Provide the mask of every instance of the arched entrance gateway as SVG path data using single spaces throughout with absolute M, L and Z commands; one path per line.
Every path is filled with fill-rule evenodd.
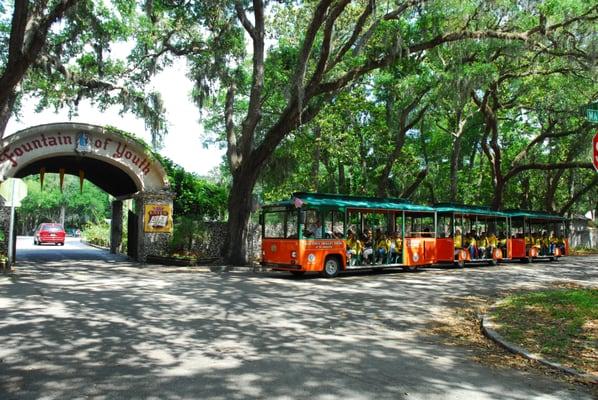
M 122 240 L 123 200 L 133 198 L 135 203 L 134 212 L 129 213 L 129 255 L 136 260 L 144 262 L 148 254 L 163 255 L 167 249 L 172 229 L 172 203 L 173 195 L 170 191 L 166 172 L 151 150 L 142 142 L 114 128 L 78 123 L 56 123 L 32 127 L 18 132 L 4 139 L 1 144 L 0 157 L 0 182 L 12 177 L 20 178 L 41 173 L 61 173 L 84 177 L 114 197 L 112 205 L 111 248 L 112 253 L 119 248 Z M 3 212 L 2 216 L 6 239 L 8 223 L 7 218 L 8 212 Z

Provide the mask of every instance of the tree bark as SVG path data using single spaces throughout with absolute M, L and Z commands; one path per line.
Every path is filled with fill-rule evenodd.
M 60 207 L 60 218 L 59 220 L 61 225 L 64 226 L 65 221 L 66 207 L 63 203 Z
M 7 98 L 5 102 L 1 105 L 0 114 L 0 138 L 4 137 L 5 130 L 8 123 L 12 115 L 12 111 L 17 98 L 17 94 L 13 91 Z
M 575 202 L 594 187 L 598 185 L 598 175 L 595 175 L 592 181 L 586 186 L 573 195 L 565 205 L 561 208 L 559 213 L 562 215 L 569 211 Z
M 258 177 L 260 171 L 241 167 L 233 173 L 233 180 L 228 202 L 228 213 L 227 238 L 225 244 L 225 257 L 228 263 L 235 265 L 245 265 L 247 260 L 248 223 L 252 210 L 252 192 Z
M 419 172 L 416 177 L 413 183 L 402 192 L 400 197 L 403 198 L 409 199 L 415 192 L 426 177 L 429 171 L 428 167 L 427 166 Z
M 458 185 L 458 170 L 462 140 L 461 135 L 455 137 L 453 144 L 453 150 L 451 156 L 450 182 L 450 201 L 455 203 L 457 199 Z
M 321 155 L 321 128 L 317 125 L 314 130 L 315 132 L 315 149 L 314 156 L 312 160 L 311 179 L 311 184 L 312 190 L 317 192 L 319 188 L 319 170 Z
M 346 187 L 345 170 L 344 165 L 339 159 L 338 166 L 338 176 L 339 174 L 338 181 L 338 185 L 339 193 L 342 194 L 346 194 Z

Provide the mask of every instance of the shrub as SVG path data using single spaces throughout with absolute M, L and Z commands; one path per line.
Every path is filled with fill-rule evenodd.
M 87 225 L 84 229 L 82 233 L 82 237 L 89 243 L 100 246 L 105 247 L 109 247 L 110 243 L 110 228 L 109 224 L 105 223 L 101 223 L 95 224 L 92 223 Z
M 195 242 L 204 238 L 206 229 L 203 221 L 195 218 L 182 216 L 178 220 L 174 226 L 170 247 L 171 254 L 177 255 L 191 255 Z

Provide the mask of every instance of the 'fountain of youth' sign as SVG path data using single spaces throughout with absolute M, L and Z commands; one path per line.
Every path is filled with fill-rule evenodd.
M 76 134 L 64 134 L 59 132 L 54 134 L 41 134 L 37 137 L 29 138 L 26 142 L 15 145 L 8 145 L 0 150 L 0 163 L 9 161 L 12 167 L 18 167 L 23 158 L 32 156 L 35 157 L 36 153 L 44 154 L 51 149 L 57 151 L 71 151 L 82 155 L 90 153 L 100 155 L 121 161 L 125 160 L 129 162 L 145 175 L 150 174 L 151 162 L 147 157 L 141 155 L 133 149 L 126 142 L 109 138 L 94 137 L 86 132 L 80 132 Z

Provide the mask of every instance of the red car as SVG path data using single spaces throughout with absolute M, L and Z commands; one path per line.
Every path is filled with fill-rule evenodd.
M 41 223 L 35 231 L 34 234 L 34 245 L 40 245 L 44 243 L 52 243 L 56 245 L 60 245 L 64 246 L 65 238 L 65 231 L 62 225 L 57 223 Z

